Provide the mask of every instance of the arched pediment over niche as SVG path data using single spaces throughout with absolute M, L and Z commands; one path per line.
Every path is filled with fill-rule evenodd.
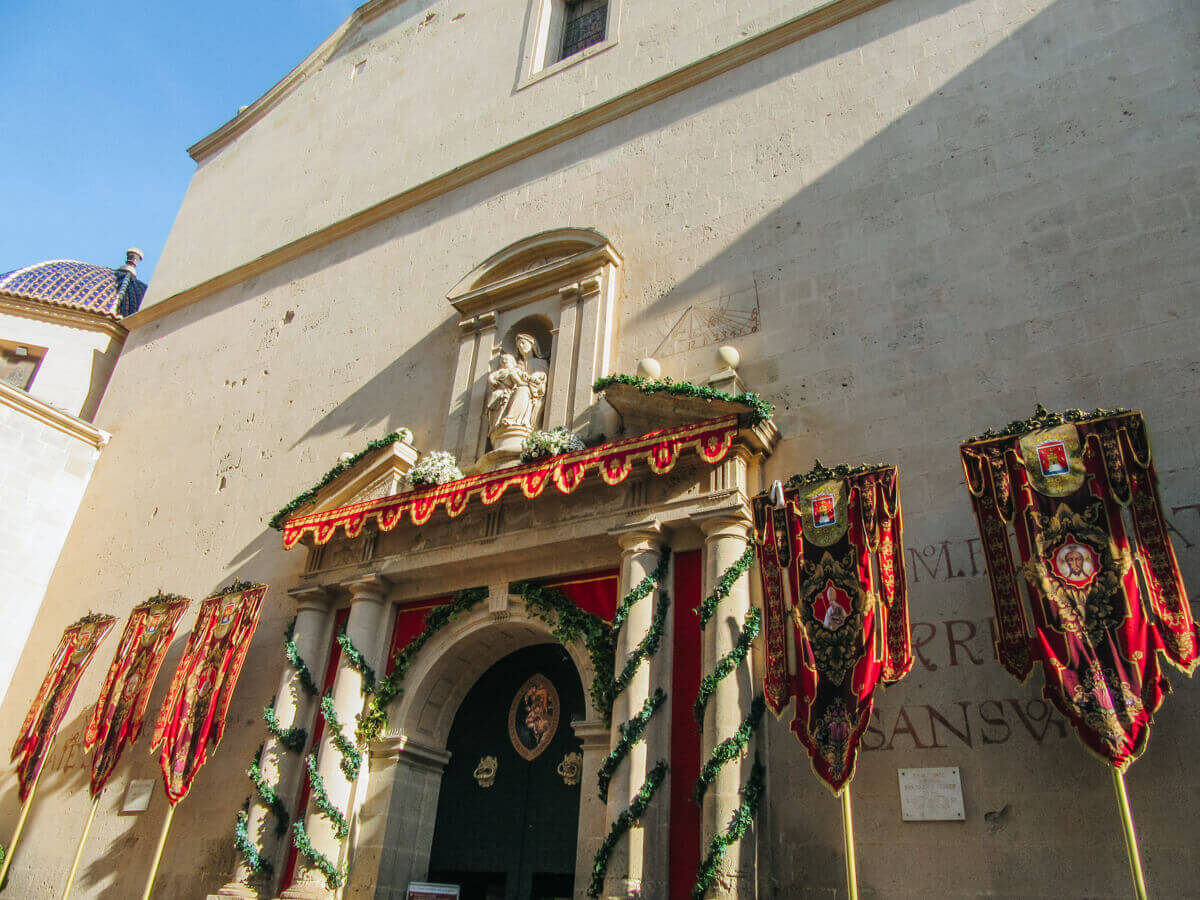
M 621 256 L 604 235 L 589 228 L 560 228 L 526 237 L 497 252 L 464 276 L 446 296 L 458 314 L 459 341 L 452 394 L 443 445 L 454 452 L 465 472 L 488 470 L 513 462 L 519 455 L 521 441 L 532 430 L 562 426 L 586 437 L 607 432 L 594 410 L 594 380 L 610 373 L 618 338 Z M 515 346 L 526 336 L 524 352 Z
M 462 315 L 476 315 L 507 300 L 520 302 L 520 295 L 555 281 L 570 282 L 569 274 L 574 272 L 578 275 L 605 263 L 615 266 L 622 264 L 620 255 L 603 234 L 588 228 L 559 228 L 523 238 L 494 254 L 476 267 L 455 285 L 446 297 Z

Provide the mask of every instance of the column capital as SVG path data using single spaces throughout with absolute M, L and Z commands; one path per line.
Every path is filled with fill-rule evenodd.
M 394 736 L 372 741 L 369 746 L 370 764 L 372 769 L 389 767 L 395 765 L 405 765 L 412 768 L 426 769 L 440 775 L 443 771 L 451 756 L 447 750 L 412 740 L 406 736 Z
M 389 582 L 380 575 L 373 574 L 342 583 L 344 587 L 351 593 L 352 602 L 366 601 L 371 602 L 381 602 L 385 596 L 390 586 Z
M 484 332 L 491 330 L 495 330 L 497 326 L 497 317 L 495 311 L 489 311 L 479 315 L 476 319 L 478 330 Z
M 724 537 L 749 539 L 753 522 L 751 515 L 744 505 L 740 503 L 694 515 L 692 518 L 700 528 L 705 536 L 706 543 Z
M 287 593 L 297 602 L 297 612 L 312 610 L 326 612 L 330 609 L 335 599 L 335 592 L 323 585 L 303 585 L 289 589 Z
M 657 518 L 630 523 L 610 529 L 608 533 L 616 538 L 622 550 L 627 553 L 631 552 L 660 551 L 665 539 L 661 523 Z
M 582 742 L 582 749 L 585 753 L 590 750 L 607 751 L 610 745 L 611 728 L 600 720 L 572 721 L 571 727 L 575 734 Z
M 580 281 L 578 287 L 580 294 L 584 296 L 599 293 L 601 289 L 601 279 L 599 275 L 593 275 L 585 278 Z
M 560 287 L 558 290 L 560 301 L 563 305 L 568 305 L 577 301 L 580 294 L 580 284 L 577 282 Z

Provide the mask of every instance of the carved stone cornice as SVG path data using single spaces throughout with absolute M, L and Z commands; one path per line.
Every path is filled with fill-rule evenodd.
M 111 434 L 85 421 L 60 410 L 5 382 L 0 382 L 0 404 L 9 407 L 86 444 L 98 450 L 109 442 Z

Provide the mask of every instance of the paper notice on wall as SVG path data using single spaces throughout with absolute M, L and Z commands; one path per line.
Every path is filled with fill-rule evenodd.
M 131 780 L 128 785 L 121 810 L 121 814 L 139 813 L 145 811 L 148 807 L 156 780 L 149 779 L 147 780 Z
M 902 817 L 903 821 L 964 821 L 965 817 L 960 768 L 956 767 L 933 767 L 929 768 L 900 768 L 898 772 Z

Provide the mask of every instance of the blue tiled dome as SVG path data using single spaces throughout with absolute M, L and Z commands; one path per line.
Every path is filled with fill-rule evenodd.
M 100 313 L 119 319 L 138 311 L 145 294 L 146 284 L 136 278 L 136 263 L 141 257 L 140 251 L 130 250 L 124 266 L 116 269 L 104 266 L 69 260 L 46 261 L 0 275 L 0 292 L 25 299 Z

